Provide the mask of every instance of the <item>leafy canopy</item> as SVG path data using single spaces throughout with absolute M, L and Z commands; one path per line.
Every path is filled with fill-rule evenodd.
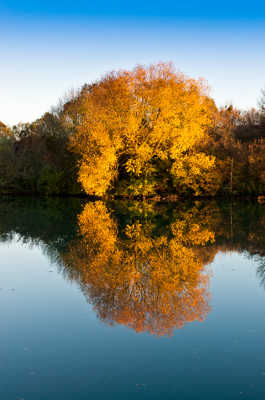
M 202 80 L 189 79 L 180 73 L 176 73 L 172 65 L 160 63 L 146 68 L 138 65 L 133 71 L 119 71 L 108 74 L 99 81 L 83 90 L 79 101 L 74 101 L 75 109 L 78 104 L 79 121 L 75 133 L 71 138 L 71 149 L 78 154 L 80 158 L 78 178 L 87 194 L 101 196 L 123 181 L 128 184 L 133 181 L 135 185 L 132 190 L 137 194 L 145 195 L 159 191 L 159 180 L 161 186 L 161 177 L 165 176 L 166 185 L 170 184 L 177 189 L 185 185 L 199 195 L 201 189 L 207 190 L 207 172 L 214 168 L 214 158 L 199 151 L 197 146 L 206 139 L 208 130 L 213 124 L 214 103 L 207 95 L 207 88 Z M 203 182 L 197 182 L 203 170 L 204 176 Z

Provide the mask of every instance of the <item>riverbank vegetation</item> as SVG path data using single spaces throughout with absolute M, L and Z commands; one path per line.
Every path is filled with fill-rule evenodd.
M 81 89 L 35 122 L 8 127 L 0 122 L 0 194 L 87 195 L 97 197 L 148 197 L 161 198 L 169 196 L 184 197 L 208 197 L 228 195 L 245 195 L 261 196 L 265 194 L 265 92 L 261 96 L 259 108 L 243 112 L 230 106 L 218 109 L 210 96 L 205 81 L 188 78 L 176 72 L 171 64 L 157 64 L 146 68 L 139 66 L 132 71 L 113 72 L 90 85 L 85 84 Z

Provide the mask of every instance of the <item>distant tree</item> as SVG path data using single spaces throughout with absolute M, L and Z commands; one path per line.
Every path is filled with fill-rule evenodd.
M 5 192 L 26 193 L 61 194 L 80 193 L 80 187 L 77 181 L 76 157 L 68 149 L 69 133 L 62 121 L 57 117 L 47 112 L 43 117 L 32 123 L 23 124 L 19 124 L 13 127 L 12 141 L 4 142 L 0 143 L 0 165 L 1 169 L 0 190 Z
M 260 108 L 263 113 L 265 112 L 265 86 L 262 90 L 261 88 L 261 94 L 259 99 L 258 104 Z

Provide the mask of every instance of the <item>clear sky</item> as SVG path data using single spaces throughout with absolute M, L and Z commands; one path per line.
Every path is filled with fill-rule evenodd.
M 69 90 L 99 78 L 107 71 L 123 68 L 132 68 L 137 64 L 147 64 L 160 61 L 173 61 L 177 69 L 192 77 L 203 77 L 208 81 L 212 96 L 218 105 L 231 103 L 243 109 L 256 106 L 260 91 L 265 84 L 265 2 L 260 0 L 245 1 L 233 0 L 214 1 L 206 0 L 159 0 L 137 0 L 132 2 L 101 0 L 96 1 L 82 0 L 47 0 L 43 2 L 24 0 L 0 0 L 0 120 L 7 124 L 14 124 L 20 121 L 31 121 L 39 117 L 53 105 Z

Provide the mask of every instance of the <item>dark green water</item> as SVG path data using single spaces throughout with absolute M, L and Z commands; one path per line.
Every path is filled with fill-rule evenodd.
M 0 399 L 7 400 L 163 399 L 199 400 L 244 399 L 259 400 L 265 397 L 265 208 L 255 203 L 240 202 L 232 204 L 210 202 L 190 204 L 119 203 L 105 204 L 73 200 L 20 198 L 0 200 Z

